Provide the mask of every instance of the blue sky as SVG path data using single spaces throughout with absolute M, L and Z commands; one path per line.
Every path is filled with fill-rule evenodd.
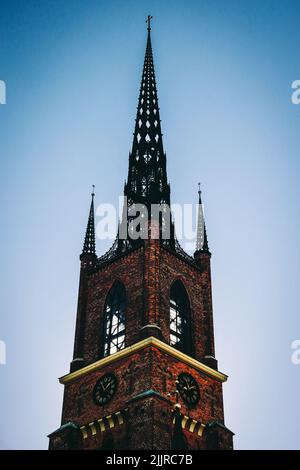
M 91 184 L 96 184 L 96 202 L 117 203 L 126 177 L 146 38 L 144 20 L 150 12 L 153 16 L 153 46 L 165 147 L 173 202 L 195 203 L 198 180 L 202 182 L 209 241 L 212 253 L 213 292 L 216 351 L 220 369 L 231 376 L 224 388 L 226 425 L 236 433 L 235 447 L 241 449 L 268 448 L 299 448 L 300 414 L 299 405 L 300 367 L 291 363 L 291 342 L 300 338 L 299 315 L 299 143 L 300 107 L 291 103 L 291 82 L 300 78 L 298 46 L 300 42 L 300 5 L 298 1 L 256 0 L 199 1 L 33 0 L 0 0 L 0 79 L 6 80 L 8 104 L 0 106 L 1 210 L 1 299 L 0 338 L 7 346 L 7 364 L 0 366 L 1 393 L 0 412 L 0 449 L 42 449 L 47 447 L 46 435 L 59 426 L 63 391 L 56 378 L 67 372 L 72 355 L 79 271 L 79 259 L 89 206 Z M 103 253 L 109 243 L 97 241 L 98 255 Z

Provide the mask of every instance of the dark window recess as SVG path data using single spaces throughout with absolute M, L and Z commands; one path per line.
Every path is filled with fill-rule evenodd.
M 126 299 L 125 288 L 120 282 L 116 282 L 111 289 L 108 295 L 105 306 L 104 317 L 104 356 L 107 356 L 119 351 L 125 347 L 125 315 Z
M 171 287 L 170 296 L 170 345 L 183 352 L 190 354 L 191 352 L 190 321 L 190 310 L 188 297 L 185 289 L 183 285 L 180 281 L 176 281 Z

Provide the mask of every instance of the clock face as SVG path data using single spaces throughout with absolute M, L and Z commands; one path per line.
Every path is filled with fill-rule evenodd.
M 102 376 L 97 382 L 95 386 L 93 391 L 93 395 L 94 403 L 98 405 L 102 406 L 108 403 L 113 397 L 117 389 L 117 379 L 113 373 L 109 373 Z
M 189 406 L 193 406 L 197 404 L 200 398 L 200 394 L 199 387 L 194 377 L 187 373 L 181 373 L 178 377 L 178 382 L 177 387 L 181 397 L 185 403 L 185 404 Z

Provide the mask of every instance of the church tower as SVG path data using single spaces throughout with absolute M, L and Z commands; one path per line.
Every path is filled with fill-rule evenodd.
M 210 264 L 211 254 L 209 250 L 199 187 L 198 224 L 196 250 L 192 258 L 178 244 L 170 211 L 170 186 L 167 178 L 166 157 L 163 145 L 151 40 L 151 16 L 147 20 L 147 40 L 132 148 L 129 157 L 128 174 L 124 189 L 124 208 L 116 239 L 110 250 L 101 257 L 97 257 L 95 248 L 94 193 L 93 189 L 83 250 L 80 256 L 80 276 L 74 352 L 69 373 L 59 379 L 64 388 L 64 395 L 61 426 L 49 436 L 49 449 L 146 449 L 151 450 L 194 449 L 233 449 L 233 434 L 224 424 L 222 385 L 228 377 L 219 371 L 215 357 Z M 136 215 L 141 206 L 147 209 L 136 224 Z

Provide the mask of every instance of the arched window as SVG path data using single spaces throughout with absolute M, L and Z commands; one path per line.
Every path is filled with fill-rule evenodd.
M 188 354 L 191 353 L 191 344 L 190 311 L 188 296 L 184 287 L 180 281 L 176 281 L 171 287 L 170 296 L 170 345 L 175 347 L 177 349 Z
M 104 312 L 104 356 L 110 355 L 124 348 L 125 346 L 125 313 L 126 295 L 124 285 L 117 281 L 112 287 L 107 297 Z

